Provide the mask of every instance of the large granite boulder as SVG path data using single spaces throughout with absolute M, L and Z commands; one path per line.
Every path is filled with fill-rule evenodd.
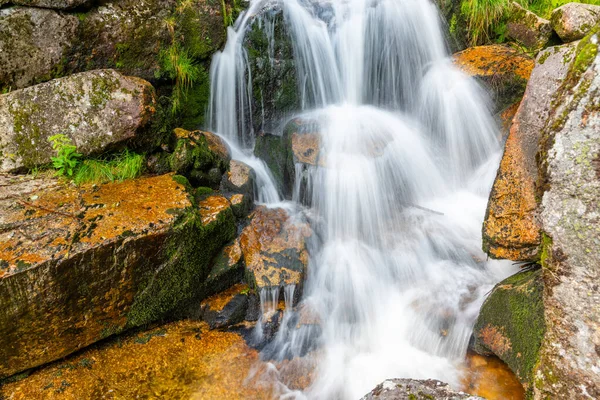
M 50 178 L 0 175 L 0 323 L 0 378 L 58 359 L 100 340 L 129 328 L 146 324 L 168 315 L 195 296 L 209 295 L 204 285 L 211 272 L 211 260 L 235 234 L 235 219 L 226 199 L 217 199 L 195 206 L 185 188 L 169 174 L 97 186 L 74 187 Z
M 298 289 L 302 286 L 307 268 L 309 255 L 307 248 L 307 240 L 313 234 L 307 223 L 296 221 L 283 209 L 276 208 L 272 209 L 262 206 L 258 206 L 250 217 L 250 223 L 242 232 L 240 239 L 241 246 L 246 267 L 246 279 L 251 288 L 259 290 L 263 288 L 276 288 L 295 284 Z
M 361 400 L 410 400 L 414 399 L 451 400 L 484 400 L 481 397 L 472 395 L 459 391 L 452 390 L 448 384 L 435 380 L 392 379 L 388 379 L 375 387 L 371 392 L 364 396 Z
M 0 10 L 0 93 L 10 90 L 20 89 L 36 83 L 48 80 L 61 73 L 63 60 L 76 39 L 76 33 L 79 21 L 76 16 L 63 14 L 52 10 L 26 7 L 13 7 Z
M 539 352 L 545 332 L 542 271 L 540 269 L 533 271 L 520 272 L 506 279 L 497 285 L 484 303 L 474 329 L 474 350 L 478 353 L 484 355 L 495 355 L 505 362 L 519 379 L 527 392 L 531 394 L 533 390 L 535 368 L 539 360 Z
M 139 144 L 153 142 L 155 138 L 147 138 L 140 134 L 154 112 L 155 101 L 153 88 L 149 83 L 139 78 L 127 77 L 113 70 L 98 70 L 73 75 L 12 92 L 0 96 L 0 172 L 13 172 L 38 166 L 49 162 L 54 153 L 48 140 L 51 135 L 64 134 L 72 140 L 80 153 L 87 155 L 101 152 L 108 148 L 136 140 Z
M 91 5 L 93 2 L 93 0 L 7 0 L 6 3 L 10 2 L 11 4 L 18 5 L 41 8 L 55 9 L 60 10 L 68 10 L 80 7 L 85 7 Z
M 578 45 L 575 60 L 565 82 L 557 92 L 553 100 L 556 108 L 542 133 L 540 149 L 541 183 L 544 193 L 541 201 L 540 218 L 545 237 L 541 261 L 544 268 L 544 294 L 545 316 L 548 327 L 543 341 L 536 379 L 536 398 L 567 398 L 571 399 L 600 398 L 600 250 L 599 231 L 600 201 L 600 68 L 600 25 Z
M 582 39 L 596 24 L 600 23 L 600 6 L 596 5 L 577 3 L 573 2 L 564 5 L 554 10 L 551 16 L 551 23 L 553 28 L 559 36 L 565 42 L 570 42 Z
M 454 64 L 464 72 L 475 78 L 486 86 L 491 94 L 496 106 L 497 113 L 520 101 L 524 93 L 527 83 L 535 64 L 534 60 L 528 56 L 510 47 L 499 45 L 488 45 L 469 48 L 453 55 Z
M 520 261 L 537 259 L 541 239 L 539 222 L 537 214 L 536 185 L 538 178 L 538 167 L 536 161 L 541 130 L 545 125 L 553 109 L 552 97 L 567 77 L 567 73 L 574 58 L 575 45 L 564 45 L 543 50 L 538 56 L 523 99 L 512 124 L 499 170 L 491 192 L 483 228 L 483 248 L 491 257 Z
M 553 30 L 550 21 L 543 19 L 514 1 L 510 5 L 508 24 L 508 36 L 533 50 L 538 50 L 546 46 L 552 36 Z

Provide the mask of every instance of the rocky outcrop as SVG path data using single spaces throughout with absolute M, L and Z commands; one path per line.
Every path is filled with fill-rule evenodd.
M 581 41 L 567 78 L 553 99 L 555 109 L 543 132 L 540 149 L 541 185 L 544 190 L 541 202 L 540 217 L 545 237 L 541 261 L 544 268 L 544 294 L 545 316 L 548 327 L 543 341 L 539 366 L 536 375 L 536 398 L 600 398 L 600 292 L 598 284 L 600 275 L 600 256 L 599 227 L 600 205 L 598 201 L 600 190 L 600 53 L 600 25 L 593 32 Z
M 484 399 L 480 397 L 471 395 L 466 393 L 452 390 L 448 384 L 435 380 L 392 379 L 388 379 L 377 386 L 369 393 L 360 400 L 394 400 L 419 399 L 462 400 L 460 399 L 471 400 Z
M 251 288 L 256 289 L 295 285 L 300 288 L 303 283 L 308 263 L 307 239 L 313 234 L 310 228 L 305 222 L 296 222 L 284 209 L 270 209 L 263 206 L 258 206 L 250 217 L 250 223 L 242 232 L 240 239 L 241 246 L 246 267 L 246 279 Z
M 219 294 L 211 297 L 202 302 L 201 307 L 202 311 L 202 319 L 208 323 L 211 329 L 224 328 L 239 323 L 243 321 L 248 307 L 248 287 L 242 284 L 238 284 Z
M 520 272 L 506 279 L 497 285 L 484 303 L 474 329 L 474 350 L 478 353 L 484 355 L 495 355 L 505 362 L 520 380 L 527 392 L 531 395 L 533 389 L 535 369 L 539 359 L 539 352 L 546 329 L 544 315 L 542 271 L 538 269 L 534 271 Z
M 600 23 L 600 6 L 587 4 L 575 3 L 568 3 L 556 9 L 552 12 L 551 21 L 552 26 L 555 31 L 564 42 L 570 42 L 583 39 L 596 24 Z
M 235 219 L 226 199 L 217 196 L 195 207 L 187 190 L 169 175 L 164 175 L 97 186 L 74 187 L 52 179 L 4 176 L 0 177 L 0 302 L 3 306 L 0 310 L 0 377 L 5 377 L 68 355 L 92 343 L 129 328 L 149 323 L 170 314 L 193 297 L 207 295 L 204 285 L 211 273 L 211 261 L 225 243 L 233 239 L 235 232 Z
M 511 10 L 509 11 L 508 32 L 509 37 L 519 42 L 525 46 L 533 50 L 537 50 L 546 46 L 552 36 L 553 30 L 550 21 L 542 18 L 524 8 L 514 0 L 511 4 Z
M 535 63 L 533 59 L 509 47 L 500 45 L 488 45 L 469 48 L 453 55 L 454 64 L 464 72 L 482 82 L 489 90 L 495 103 L 497 112 L 501 111 L 521 100 Z
M 10 4 L 34 7 L 62 10 L 68 10 L 80 7 L 90 6 L 93 2 L 93 0 L 9 0 Z
M 110 147 L 114 147 L 135 140 L 139 144 L 150 142 L 156 138 L 147 138 L 140 134 L 154 112 L 155 99 L 153 87 L 142 79 L 124 76 L 112 70 L 97 70 L 65 77 L 0 96 L 0 172 L 12 172 L 36 167 L 50 162 L 50 158 L 54 153 L 48 140 L 51 135 L 62 134 L 68 136 L 77 147 L 78 152 L 86 155 L 99 153 Z
M 173 153 L 170 157 L 170 170 L 187 177 L 193 186 L 208 186 L 218 188 L 220 183 L 223 178 L 223 174 L 227 171 L 231 157 L 229 149 L 225 142 L 219 137 L 211 132 L 201 131 L 187 131 L 183 129 L 176 129 L 175 134 L 177 142 Z
M 275 182 L 281 191 L 287 196 L 291 196 L 293 185 L 293 175 L 289 175 L 294 169 L 294 164 L 292 156 L 289 150 L 287 141 L 281 136 L 263 133 L 256 137 L 254 151 L 254 155 L 264 161 L 267 165 L 271 172 Z
M 505 151 L 491 192 L 483 229 L 483 248 L 491 257 L 521 261 L 537 259 L 541 239 L 539 222 L 537 214 L 536 185 L 538 178 L 538 168 L 536 160 L 540 139 L 540 131 L 545 125 L 552 110 L 552 96 L 564 81 L 574 57 L 575 49 L 574 44 L 546 49 L 538 55 L 535 67 L 530 77 L 524 97 L 513 121 L 505 147 Z
M 26 7 L 13 7 L 0 10 L 0 92 L 11 90 L 20 89 L 36 83 L 48 80 L 61 73 L 63 60 L 76 39 L 76 32 L 79 21 L 76 16 L 62 14 L 52 10 Z

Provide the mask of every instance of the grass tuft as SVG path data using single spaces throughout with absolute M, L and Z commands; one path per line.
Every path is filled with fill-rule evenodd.
M 74 182 L 79 185 L 85 183 L 102 183 L 118 181 L 122 181 L 139 177 L 143 171 L 144 167 L 144 156 L 127 150 L 108 159 L 88 159 L 83 161 L 76 170 L 74 177 Z

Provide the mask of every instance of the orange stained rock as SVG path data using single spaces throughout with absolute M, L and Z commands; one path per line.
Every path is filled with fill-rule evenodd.
M 306 134 L 293 133 L 291 137 L 292 141 L 292 150 L 298 162 L 299 162 L 314 166 L 321 165 L 322 160 L 319 159 L 321 143 L 320 135 L 317 133 L 304 133 Z
M 207 225 L 216 220 L 221 213 L 226 210 L 231 206 L 230 202 L 225 197 L 216 195 L 207 198 L 199 203 L 200 212 L 203 224 Z
M 256 384 L 249 376 L 252 369 L 261 366 L 257 351 L 248 347 L 241 336 L 236 333 L 209 331 L 207 324 L 194 321 L 181 321 L 145 331 L 127 335 L 93 347 L 63 361 L 54 363 L 35 372 L 28 377 L 0 388 L 0 396 L 14 400 L 59 399 L 167 399 L 172 400 L 187 399 L 217 400 L 228 399 L 272 399 L 270 388 Z
M 248 290 L 248 285 L 244 284 L 237 284 L 223 292 L 210 297 L 202 302 L 202 306 L 208 306 L 211 311 L 221 311 L 235 296 Z
M 476 354 L 470 353 L 467 357 L 465 368 L 461 382 L 462 386 L 460 389 L 468 393 L 480 396 L 490 400 L 522 400 L 526 397 L 524 390 L 518 379 L 505 363 L 495 357 L 484 357 Z
M 453 56 L 454 64 L 466 73 L 472 76 L 491 76 L 501 74 L 513 73 L 522 78 L 528 80 L 536 62 L 531 58 L 509 47 L 500 45 L 488 45 L 472 47 L 458 53 Z
M 515 119 L 506 143 L 505 150 L 490 197 L 487 214 L 484 223 L 483 235 L 489 246 L 488 252 L 494 257 L 518 261 L 531 259 L 535 254 L 541 239 L 539 226 L 536 217 L 537 202 L 535 196 L 535 185 L 534 178 L 527 172 L 525 164 L 525 157 L 522 147 L 518 121 Z

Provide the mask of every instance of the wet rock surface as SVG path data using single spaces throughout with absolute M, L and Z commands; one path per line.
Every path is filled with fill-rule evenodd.
M 49 79 L 61 68 L 61 64 L 69 49 L 76 39 L 78 20 L 76 16 L 62 14 L 52 10 L 26 7 L 13 7 L 0 10 L 0 91 L 20 89 Z
M 538 168 L 536 160 L 542 129 L 546 124 L 552 109 L 552 96 L 564 81 L 575 54 L 575 46 L 571 44 L 547 49 L 538 55 L 535 67 L 530 77 L 524 97 L 514 118 L 506 144 L 504 154 L 491 192 L 483 228 L 483 248 L 490 256 L 518 261 L 537 259 L 541 239 L 540 226 L 537 214 L 536 185 L 538 178 Z
M 57 359 L 123 330 L 157 320 L 195 296 L 202 297 L 203 285 L 210 272 L 211 261 L 224 244 L 233 239 L 235 232 L 235 221 L 227 200 L 214 199 L 195 209 L 186 190 L 169 175 L 164 175 L 104 185 L 75 187 L 51 180 L 2 176 L 0 252 L 0 329 L 0 376 L 4 377 Z
M 248 307 L 249 290 L 247 285 L 239 284 L 232 287 L 224 292 L 209 298 L 202 302 L 201 306 L 202 318 L 212 329 L 224 328 L 241 322 L 244 320 Z
M 513 1 L 511 5 L 510 15 L 508 23 L 508 36 L 514 39 L 529 48 L 534 50 L 543 48 L 549 42 L 553 32 L 550 21 L 542 18 Z
M 256 289 L 293 285 L 301 287 L 304 279 L 308 262 L 308 254 L 306 242 L 312 234 L 310 227 L 304 222 L 295 221 L 282 209 L 270 209 L 259 205 L 251 215 L 249 225 L 243 230 L 240 238 L 241 246 L 246 267 L 246 279 L 251 288 Z
M 67 10 L 79 7 L 89 6 L 94 0 L 10 0 L 10 4 L 34 7 L 62 10 Z
M 13 172 L 24 169 L 29 169 L 51 162 L 50 156 L 55 155 L 48 138 L 59 133 L 68 136 L 77 147 L 78 152 L 87 155 L 100 153 L 110 147 L 114 148 L 125 143 L 135 141 L 139 144 L 152 141 L 152 138 L 143 138 L 143 129 L 155 111 L 155 103 L 154 90 L 149 83 L 139 78 L 127 77 L 113 70 L 98 70 L 73 75 L 12 92 L 0 96 L 0 172 Z
M 469 399 L 473 400 L 484 399 L 481 397 L 475 396 L 461 392 L 452 390 L 448 384 L 435 380 L 392 379 L 388 379 L 380 384 L 368 394 L 360 400 L 395 400 L 418 399 L 431 399 L 450 400 Z
M 500 45 L 489 45 L 472 47 L 453 55 L 454 64 L 464 72 L 482 82 L 488 89 L 492 95 L 496 107 L 496 111 L 500 111 L 521 100 L 535 63 L 533 59 L 509 47 Z
M 539 359 L 539 352 L 545 332 L 542 271 L 538 270 L 521 272 L 500 282 L 494 289 L 484 303 L 474 329 L 474 349 L 477 353 L 485 355 L 495 355 L 505 362 L 517 376 L 530 395 L 533 393 L 534 376 L 536 365 Z
M 574 2 L 563 5 L 552 12 L 551 21 L 552 26 L 555 31 L 564 42 L 571 42 L 581 39 L 588 34 L 593 27 L 600 22 L 600 6 L 596 5 L 576 3 Z

